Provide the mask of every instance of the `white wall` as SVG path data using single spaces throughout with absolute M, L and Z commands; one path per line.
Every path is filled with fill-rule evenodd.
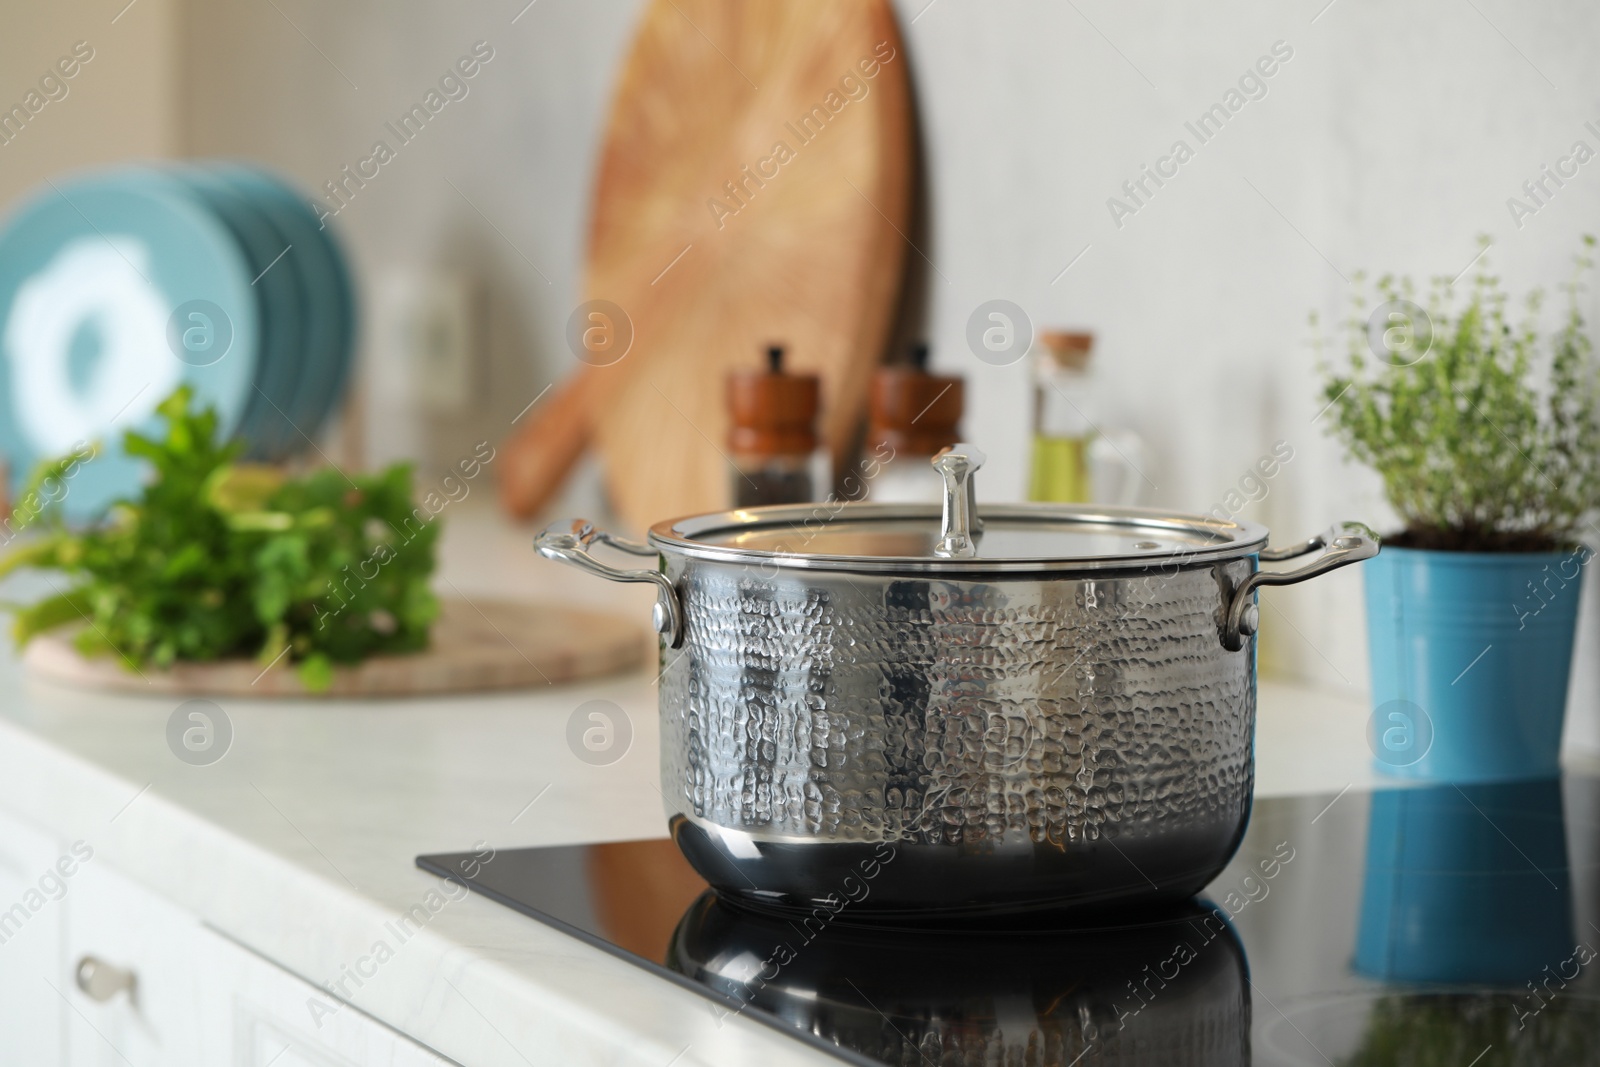
M 1311 423 L 1321 407 L 1311 375 L 1306 313 L 1341 314 L 1351 278 L 1359 269 L 1455 275 L 1473 259 L 1479 232 L 1493 235 L 1492 259 L 1515 287 L 1564 279 L 1581 229 L 1593 228 L 1600 197 L 1600 163 L 1592 164 L 1519 232 L 1511 223 L 1505 199 L 1581 136 L 1600 149 L 1582 122 L 1600 118 L 1600 79 L 1585 52 L 1600 30 L 1600 10 L 1573 3 L 1533 20 L 1502 3 L 1477 5 L 1517 43 L 1514 49 L 1467 4 L 1371 5 L 1341 0 L 1311 23 L 1322 3 L 1166 5 L 1054 4 L 984 6 L 939 0 L 909 30 L 925 112 L 934 198 L 932 256 L 951 281 L 933 283 L 933 336 L 942 340 L 939 362 L 970 374 L 976 411 L 967 432 L 985 444 L 1015 493 L 1023 455 L 1023 368 L 991 369 L 966 356 L 956 341 L 973 306 L 994 295 L 1015 300 L 1040 321 L 1088 325 L 1100 330 L 1102 367 L 1128 416 L 1155 444 L 1148 473 L 1163 504 L 1207 509 L 1279 438 L 1297 450 L 1267 499 L 1250 513 L 1294 540 L 1337 518 L 1384 516 L 1372 479 L 1342 468 L 1336 450 Z M 1294 621 L 1271 632 L 1272 656 L 1292 670 L 1335 684 L 1364 682 L 1359 578 L 1346 572 L 1303 588 L 1263 594 Z M 1269 81 L 1267 97 L 1249 103 L 1120 229 L 1105 202 L 1178 137 L 1198 143 L 1184 128 L 1279 39 L 1295 52 Z M 1552 89 L 1515 49 L 1532 57 L 1563 90 Z M 1050 281 L 1087 243 L 1091 249 L 1058 283 Z
M 968 435 L 990 451 L 984 494 L 1015 497 L 1023 487 L 1025 370 L 984 366 L 963 349 L 964 324 L 977 303 L 1000 296 L 1021 304 L 1038 324 L 1093 327 L 1115 407 L 1152 442 L 1147 471 L 1160 504 L 1207 509 L 1279 438 L 1297 452 L 1264 501 L 1247 512 L 1295 540 L 1339 517 L 1384 518 L 1372 478 L 1346 469 L 1312 420 L 1320 406 L 1309 370 L 1307 312 L 1338 316 L 1356 270 L 1456 275 L 1474 257 L 1478 233 L 1493 235 L 1493 261 L 1515 290 L 1563 279 L 1579 232 L 1594 227 L 1600 200 L 1600 162 L 1592 163 L 1520 230 L 1512 224 L 1505 200 L 1580 138 L 1600 149 L 1585 120 L 1600 122 L 1600 7 L 1574 0 L 1524 7 L 1507 1 L 1223 0 L 1203 5 L 1097 0 L 905 0 L 898 4 L 923 116 L 930 199 L 928 326 L 938 366 L 969 376 Z M 491 324 L 482 416 L 452 421 L 376 412 L 368 429 L 376 460 L 403 452 L 443 461 L 481 434 L 496 435 L 541 387 L 570 368 L 561 333 L 577 293 L 588 185 L 613 71 L 626 45 L 637 0 L 480 0 L 458 4 L 280 1 L 275 4 L 191 1 L 185 10 L 183 123 L 189 152 L 259 158 L 316 187 L 368 152 L 373 138 L 478 39 L 490 42 L 497 58 L 336 221 L 368 275 L 396 263 L 475 270 L 488 281 Z M 1288 670 L 1334 685 L 1362 686 L 1365 672 L 1358 577 L 1347 572 L 1299 589 L 1268 591 L 1266 657 Z M 1114 226 L 1105 201 L 1180 138 L 1197 143 L 1184 128 L 1280 40 L 1294 51 L 1266 86 L 1135 215 Z M 369 375 L 392 373 L 380 352 L 368 352 Z M 1600 638 L 1590 627 L 1581 657 L 1594 663 Z M 1600 745 L 1592 707 L 1580 725 Z
M 0 17 L 0 113 L 24 103 L 29 92 L 38 93 L 32 106 L 38 108 L 19 133 L 0 145 L 0 209 L 65 170 L 128 158 L 148 158 L 173 154 L 177 145 L 179 65 L 176 61 L 177 17 L 175 0 L 141 0 L 129 9 L 126 0 L 92 0 L 73 4 L 8 3 Z M 80 41 L 86 46 L 78 55 L 92 55 L 71 78 L 62 79 L 56 66 Z M 45 75 L 55 75 L 58 83 L 39 86 Z
M 572 365 L 561 334 L 577 296 L 584 244 L 589 184 L 613 74 L 625 47 L 637 5 L 631 0 L 539 0 L 512 24 L 525 2 L 456 4 L 353 2 L 336 5 L 284 0 L 275 4 L 189 0 L 186 22 L 191 41 L 207 43 L 191 51 L 185 121 L 191 154 L 250 158 L 277 167 L 316 194 L 370 153 L 376 140 L 400 144 L 388 129 L 480 40 L 494 52 L 460 99 L 449 103 L 331 222 L 355 259 L 366 290 L 367 456 L 372 463 L 407 456 L 445 465 L 470 452 L 474 442 L 504 437 L 512 420 L 551 378 Z M 482 409 L 467 417 L 440 416 L 399 403 L 398 368 L 377 348 L 386 332 L 373 316 L 385 278 L 393 271 L 444 270 L 476 276 L 486 287 L 488 357 L 476 383 Z

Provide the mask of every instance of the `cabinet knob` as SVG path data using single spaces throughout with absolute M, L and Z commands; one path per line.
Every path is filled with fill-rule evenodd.
M 79 960 L 75 968 L 75 982 L 80 991 L 96 1002 L 103 1003 L 112 999 L 117 993 L 127 991 L 131 999 L 136 981 L 135 973 L 91 956 L 85 956 Z

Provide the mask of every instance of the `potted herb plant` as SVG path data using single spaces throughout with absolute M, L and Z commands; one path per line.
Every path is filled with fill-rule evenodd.
M 1354 459 L 1376 470 L 1402 527 L 1384 539 L 1383 552 L 1364 567 L 1371 664 L 1374 751 L 1383 768 L 1408 777 L 1453 780 L 1508 779 L 1556 774 L 1583 569 L 1593 554 L 1579 539 L 1595 529 L 1592 516 L 1600 496 L 1600 411 L 1596 365 L 1577 301 L 1594 241 L 1585 237 L 1560 328 L 1545 337 L 1538 330 L 1541 293 L 1530 294 L 1522 321 L 1512 323 L 1501 283 L 1482 265 L 1464 295 L 1443 278 L 1433 282 L 1426 310 L 1411 302 L 1413 285 L 1386 276 L 1376 285 L 1383 302 L 1371 310 L 1359 294 L 1349 324 L 1346 357 L 1337 362 L 1318 352 L 1332 431 Z

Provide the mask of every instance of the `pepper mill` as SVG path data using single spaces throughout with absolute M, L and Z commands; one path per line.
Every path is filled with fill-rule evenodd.
M 959 425 L 964 409 L 964 383 L 961 377 L 930 374 L 927 369 L 928 345 L 919 343 L 911 349 L 907 363 L 886 365 L 876 370 L 869 397 L 869 426 L 865 450 L 878 469 L 867 469 L 867 497 L 875 501 L 897 503 L 938 503 L 943 497 L 943 482 L 931 465 L 932 457 L 961 440 Z
M 766 349 L 767 368 L 761 371 L 732 371 L 727 376 L 727 400 L 731 421 L 728 443 L 734 468 L 731 484 L 734 506 L 741 508 L 766 505 L 803 503 L 815 500 L 812 471 L 818 444 L 816 420 L 820 402 L 820 379 L 814 374 L 791 374 L 784 369 L 784 347 L 774 344 Z

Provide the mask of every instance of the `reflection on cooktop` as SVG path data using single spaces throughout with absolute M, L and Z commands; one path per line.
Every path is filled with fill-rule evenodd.
M 857 1064 L 1011 1065 L 1184 1064 L 1455 1065 L 1600 1063 L 1600 985 L 1591 966 L 1599 947 L 1600 779 L 1570 776 L 1563 780 L 1419 788 L 1259 801 L 1240 852 L 1201 898 L 1156 912 L 1036 915 L 1007 926 L 877 926 L 843 899 L 808 916 L 768 915 L 716 898 L 667 840 L 508 850 L 418 857 L 418 864 L 709 997 L 726 1013 L 766 1024 Z
M 1085 1063 L 1090 1052 L 1105 1062 L 1235 1064 L 1249 1058 L 1250 999 L 1244 953 L 1230 922 L 1197 901 L 1140 924 L 1036 932 L 881 929 L 772 918 L 729 907 L 707 892 L 686 913 L 667 952 L 666 965 L 725 995 L 737 1011 L 760 1009 L 832 1045 L 859 1052 L 875 1063 L 915 1063 L 924 1055 L 946 1064 Z

